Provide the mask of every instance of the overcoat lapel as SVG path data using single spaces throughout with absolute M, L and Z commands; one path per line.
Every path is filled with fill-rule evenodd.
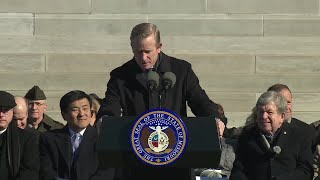
M 158 73 L 171 72 L 172 70 L 171 71 L 171 66 L 170 62 L 169 57 L 161 52 L 160 55 L 161 62 L 160 63 L 157 70 Z
M 7 147 L 8 159 L 8 163 L 10 168 L 10 172 L 11 176 L 15 177 L 19 171 L 21 154 L 20 140 L 20 136 L 16 128 L 17 127 L 13 127 L 13 123 L 10 123 L 7 129 Z
M 146 89 L 147 89 L 146 84 L 146 78 L 145 73 L 138 73 L 140 74 L 136 74 L 136 79 L 140 84 L 142 86 Z
M 254 136 L 252 136 L 256 138 L 256 152 L 258 152 L 260 154 L 265 154 L 265 155 L 270 151 L 265 142 L 264 141 L 264 140 L 261 133 L 260 132 L 259 128 L 258 127 L 254 127 L 256 128 L 254 132 Z
M 81 177 L 82 170 L 87 170 L 89 166 L 93 166 L 97 165 L 97 161 L 96 163 L 92 163 L 92 162 L 94 162 L 97 157 L 94 156 L 94 152 L 95 153 L 93 148 L 95 143 L 96 143 L 98 133 L 97 135 L 97 133 L 96 129 L 89 125 L 86 129 L 86 130 L 82 138 L 79 148 L 79 157 L 76 164 L 77 176 L 77 177 Z M 88 162 L 90 162 L 93 164 L 89 165 L 88 165 Z
M 284 123 L 283 123 L 281 131 L 277 140 L 273 146 L 278 146 L 282 149 L 286 149 L 287 146 L 288 148 L 289 142 L 289 137 L 293 132 L 290 125 L 286 122 Z
M 89 157 L 86 155 L 85 154 L 89 153 L 92 149 L 92 144 L 96 141 L 95 138 L 97 138 L 95 131 L 94 133 L 95 129 L 93 127 L 89 126 L 88 126 L 81 141 L 79 148 L 80 148 L 80 152 L 78 153 L 80 153 L 79 160 L 84 159 L 82 158 Z M 84 156 L 80 156 L 83 154 L 84 154 Z
M 70 136 L 68 127 L 67 125 L 62 129 L 61 133 L 57 134 L 58 138 L 56 138 L 56 143 L 58 148 L 60 152 L 60 153 L 64 159 L 69 168 L 69 172 L 70 172 L 72 160 L 72 148 Z M 67 152 L 69 153 L 66 153 Z

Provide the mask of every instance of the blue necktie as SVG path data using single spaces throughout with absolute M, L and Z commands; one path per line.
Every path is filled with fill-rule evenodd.
M 72 138 L 72 142 L 73 152 L 74 154 L 76 150 L 77 151 L 81 141 L 81 137 L 82 138 L 80 133 L 75 133 Z

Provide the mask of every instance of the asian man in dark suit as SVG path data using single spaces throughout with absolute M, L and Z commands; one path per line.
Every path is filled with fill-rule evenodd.
M 104 174 L 100 176 L 98 174 L 99 163 L 96 149 L 96 144 L 98 136 L 96 129 L 91 126 L 90 124 L 92 113 L 92 102 L 88 94 L 77 90 L 66 93 L 61 99 L 60 104 L 61 112 L 63 119 L 67 121 L 67 125 L 60 129 L 50 130 L 44 133 L 40 137 L 40 158 L 41 162 L 40 175 L 40 179 L 59 179 L 82 180 L 99 179 L 99 178 L 107 180 L 113 178 L 114 173 L 112 169 L 104 171 Z

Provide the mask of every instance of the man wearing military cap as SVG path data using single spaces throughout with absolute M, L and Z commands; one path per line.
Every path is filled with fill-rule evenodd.
M 15 124 L 11 122 L 13 118 L 13 109 L 16 105 L 13 95 L 9 93 L 4 91 L 0 91 L 0 167 L 0 171 L 1 179 L 6 180 L 28 179 L 32 179 L 37 180 L 39 177 L 39 166 L 40 168 L 39 159 L 39 153 L 37 144 L 37 135 L 30 131 L 26 131 L 19 128 L 15 126 Z
M 35 85 L 26 93 L 25 98 L 28 99 L 29 103 L 28 107 L 29 113 L 28 122 L 28 126 L 36 129 L 41 132 L 43 132 L 47 131 L 51 129 L 58 129 L 63 127 L 64 125 L 52 119 L 52 118 L 45 114 L 47 108 L 46 97 L 43 91 L 39 87 Z

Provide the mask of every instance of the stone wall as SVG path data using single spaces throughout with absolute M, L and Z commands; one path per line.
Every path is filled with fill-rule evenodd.
M 96 93 L 103 97 L 110 71 L 132 57 L 129 41 L 129 35 L 133 26 L 141 22 L 151 22 L 157 24 L 161 31 L 165 53 L 185 59 L 191 62 L 202 86 L 214 101 L 223 105 L 230 122 L 228 126 L 237 126 L 242 125 L 255 103 L 258 96 L 274 83 L 284 83 L 290 87 L 294 96 L 294 115 L 299 118 L 309 123 L 320 119 L 320 29 L 319 0 L 197 0 L 163 0 L 159 1 L 151 0 L 0 0 L 0 89 L 11 92 L 16 95 L 23 95 L 36 83 L 47 93 L 49 106 L 48 114 L 62 122 L 58 103 L 62 95 L 71 90 L 79 89 L 91 93 Z

